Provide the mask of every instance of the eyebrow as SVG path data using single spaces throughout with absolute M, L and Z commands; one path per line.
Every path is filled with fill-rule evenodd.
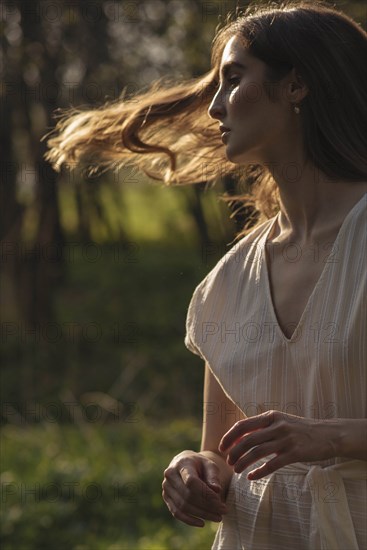
M 220 74 L 225 78 L 232 67 L 236 67 L 241 69 L 245 69 L 246 67 L 242 64 L 238 62 L 234 61 L 231 61 L 226 63 L 221 67 Z

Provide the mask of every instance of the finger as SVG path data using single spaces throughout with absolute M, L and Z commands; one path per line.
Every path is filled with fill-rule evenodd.
M 181 468 L 180 473 L 174 468 L 170 468 L 165 471 L 165 478 L 162 484 L 163 489 L 167 485 L 171 485 L 178 493 L 183 498 L 189 502 L 193 502 L 202 509 L 209 509 L 213 512 L 219 514 L 226 513 L 226 506 L 222 501 L 219 494 L 211 489 L 208 485 L 201 480 L 195 469 L 193 474 L 189 473 L 187 468 Z
M 222 506 L 222 502 L 218 493 L 214 490 L 198 477 L 196 470 L 194 475 L 187 472 L 184 467 L 180 472 L 182 480 L 184 484 L 190 493 L 195 496 L 195 500 L 201 504 L 208 503 L 209 501 L 213 503 L 213 505 Z
M 278 452 L 280 448 L 279 443 L 274 441 L 272 441 L 258 446 L 252 449 L 236 461 L 233 466 L 235 472 L 238 473 L 242 472 L 252 464 L 253 464 L 261 459 L 268 457 L 268 456 Z
M 202 483 L 199 477 L 199 473 L 197 467 L 198 466 L 191 463 L 185 462 L 182 466 L 178 466 L 173 470 L 176 472 L 178 471 L 181 478 L 186 487 L 189 487 L 199 482 Z
M 264 428 L 264 429 L 245 435 L 235 444 L 231 448 L 227 457 L 227 463 L 230 465 L 234 465 L 239 459 L 245 455 L 251 458 L 253 451 L 259 447 L 263 447 L 264 444 L 275 440 L 273 431 L 269 428 Z M 262 455 L 258 457 L 260 458 L 268 455 Z M 262 451 L 259 448 L 258 453 Z
M 199 504 L 206 509 L 209 509 L 216 513 L 222 514 L 227 512 L 226 504 L 222 500 L 220 494 L 215 492 L 207 485 L 203 484 L 200 495 L 198 499 L 198 504 Z
M 178 491 L 174 487 L 167 485 L 164 489 L 164 495 L 169 497 L 176 505 L 177 508 L 186 514 L 191 516 L 195 516 L 212 521 L 221 521 L 222 516 L 218 510 L 213 509 L 211 501 L 195 502 L 186 498 Z
M 203 520 L 207 520 L 217 522 L 221 521 L 222 515 L 217 512 L 211 510 L 207 507 L 201 507 L 186 500 L 171 486 L 167 486 L 162 494 L 163 497 L 167 505 L 170 504 L 169 508 L 172 514 L 176 517 L 175 513 L 179 512 L 179 513 L 191 518 L 199 518 Z
M 212 462 L 203 462 L 203 479 L 210 488 L 217 493 L 221 493 L 220 492 L 222 488 L 218 473 L 218 469 L 217 465 Z
M 260 429 L 267 427 L 273 422 L 274 418 L 274 411 L 266 411 L 266 412 L 247 419 L 238 421 L 223 437 L 219 445 L 219 451 L 224 452 L 229 448 L 241 437 L 247 433 Z
M 178 474 L 175 476 L 173 475 L 163 481 L 162 487 L 165 492 L 172 495 L 175 494 L 176 501 L 183 506 L 184 501 L 186 503 L 185 508 L 186 512 L 191 504 L 190 513 L 201 516 L 201 514 L 196 514 L 196 512 L 204 512 L 208 511 L 212 514 L 219 516 L 227 511 L 226 505 L 221 501 L 220 496 L 209 488 L 206 484 L 199 480 L 194 488 L 192 482 L 189 490 L 184 484 L 181 478 Z
M 168 498 L 166 498 L 165 501 L 170 512 L 175 519 L 177 519 L 190 526 L 197 527 L 204 527 L 205 523 L 202 519 L 194 517 L 191 517 L 183 512 L 176 508 L 175 504 Z
M 177 490 L 183 496 L 189 495 L 190 493 L 189 489 L 188 489 L 183 480 L 180 474 L 177 470 L 173 470 L 168 473 L 165 472 L 165 476 L 162 485 L 162 487 L 170 485 L 171 486 Z
M 260 467 L 253 470 L 246 475 L 249 480 L 254 480 L 262 478 L 272 473 L 286 465 L 291 463 L 291 461 L 287 459 L 284 455 L 280 455 L 268 461 Z

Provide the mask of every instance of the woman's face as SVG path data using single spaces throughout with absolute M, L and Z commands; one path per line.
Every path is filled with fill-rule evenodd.
M 220 121 L 222 137 L 222 141 L 226 144 L 226 157 L 233 163 L 264 163 L 274 161 L 281 152 L 279 148 L 283 147 L 284 143 L 290 136 L 290 124 L 292 117 L 292 107 L 285 97 L 285 88 L 279 87 L 280 95 L 276 102 L 271 102 L 265 92 L 263 85 L 265 78 L 265 63 L 248 53 L 244 46 L 240 37 L 234 36 L 227 43 L 222 56 L 220 70 L 220 85 L 209 107 L 208 112 L 211 117 Z M 281 85 L 287 83 L 285 78 Z M 225 127 L 230 131 L 225 133 Z

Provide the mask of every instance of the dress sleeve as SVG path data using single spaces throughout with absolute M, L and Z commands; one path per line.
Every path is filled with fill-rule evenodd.
M 184 343 L 188 350 L 202 358 L 205 362 L 205 359 L 197 343 L 196 335 L 200 329 L 200 325 L 202 317 L 202 313 L 204 290 L 206 279 L 206 277 L 196 288 L 192 296 L 188 309 L 186 320 L 186 333 Z
M 184 341 L 187 349 L 207 362 L 213 351 L 215 344 L 212 337 L 208 343 L 207 334 L 203 334 L 211 324 L 221 323 L 223 318 L 228 315 L 229 309 L 235 307 L 235 296 L 239 293 L 238 286 L 241 274 L 245 269 L 248 256 L 253 259 L 249 260 L 251 267 L 256 259 L 256 246 L 252 246 L 258 237 L 275 221 L 273 217 L 258 226 L 250 233 L 233 245 L 199 284 L 195 289 L 188 308 L 186 320 L 186 333 Z

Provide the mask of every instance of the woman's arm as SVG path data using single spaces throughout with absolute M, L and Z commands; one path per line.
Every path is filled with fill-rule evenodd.
M 357 459 L 367 461 L 367 419 L 337 419 L 334 421 L 337 428 L 338 436 L 336 442 L 336 456 L 346 458 Z
M 228 453 L 219 451 L 219 445 L 222 438 L 226 432 L 232 428 L 235 423 L 246 418 L 242 412 L 226 395 L 211 371 L 207 363 L 205 369 L 203 407 L 203 425 L 201 447 L 200 454 L 209 458 L 218 465 L 221 484 L 221 495 L 224 500 L 232 477 L 233 472 L 233 468 L 228 465 L 226 461 Z
M 234 403 L 227 397 L 206 364 L 205 369 L 203 425 L 201 448 L 200 452 L 185 450 L 174 457 L 165 471 L 162 486 L 162 496 L 173 516 L 183 522 L 191 526 L 202 527 L 206 520 L 219 522 L 227 511 L 224 502 L 232 475 L 233 470 L 226 462 L 227 453 L 219 451 L 218 447 L 220 440 L 237 421 L 245 417 Z

